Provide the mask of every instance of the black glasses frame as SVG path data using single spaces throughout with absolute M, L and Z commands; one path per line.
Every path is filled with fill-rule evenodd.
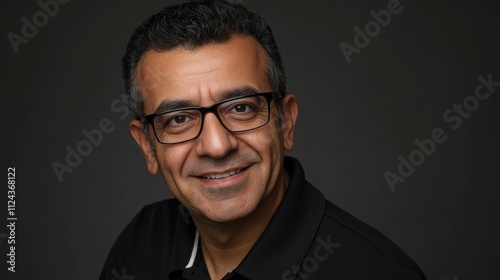
M 270 117 L 270 105 L 271 101 L 277 99 L 282 98 L 284 93 L 280 92 L 267 92 L 263 93 L 259 93 L 248 95 L 240 96 L 224 100 L 216 103 L 209 107 L 186 107 L 177 109 L 154 113 L 141 118 L 141 120 L 146 126 L 147 123 L 151 124 L 155 137 L 159 143 L 164 144 L 176 144 L 185 142 L 190 141 L 199 137 L 203 129 L 205 115 L 210 112 L 214 114 L 217 118 L 222 126 L 229 132 L 241 132 L 250 131 L 264 126 L 269 123 Z M 267 121 L 261 125 L 253 128 L 242 130 L 232 130 L 227 127 L 223 122 L 220 117 L 217 111 L 217 108 L 224 103 L 244 98 L 254 97 L 257 96 L 264 96 L 267 101 L 268 114 Z M 162 142 L 159 138 L 154 123 L 154 118 L 161 115 L 165 114 L 184 110 L 196 110 L 200 111 L 202 117 L 199 132 L 193 137 L 186 140 L 181 141 L 177 142 Z

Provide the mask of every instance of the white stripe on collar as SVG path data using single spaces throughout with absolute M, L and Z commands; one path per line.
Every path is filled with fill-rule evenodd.
M 191 268 L 193 265 L 197 254 L 198 248 L 199 238 L 199 234 L 197 230 L 196 231 L 195 238 L 193 247 L 190 259 L 186 267 L 184 268 Z

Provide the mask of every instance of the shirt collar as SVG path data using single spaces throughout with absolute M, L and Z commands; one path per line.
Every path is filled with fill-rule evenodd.
M 169 256 L 170 262 L 168 265 L 169 279 L 182 279 L 182 271 L 190 264 L 193 257 L 197 257 L 198 251 L 200 255 L 202 253 L 199 249 L 199 238 L 197 238 L 198 233 L 190 215 L 187 209 L 179 202 L 178 207 L 179 210 L 177 223 L 175 224 L 174 239 L 171 251 L 166 252 Z

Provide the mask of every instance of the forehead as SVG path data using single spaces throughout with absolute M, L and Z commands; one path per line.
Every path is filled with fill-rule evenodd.
M 271 90 L 267 76 L 267 62 L 265 51 L 255 39 L 249 36 L 232 36 L 228 41 L 221 43 L 208 44 L 194 49 L 180 47 L 165 51 L 158 51 L 152 50 L 145 53 L 138 66 L 137 73 L 137 82 L 144 101 L 144 110 L 146 115 L 154 112 L 161 103 L 167 101 L 188 101 L 196 105 L 206 106 L 223 99 L 223 93 L 239 88 L 252 88 L 260 92 Z

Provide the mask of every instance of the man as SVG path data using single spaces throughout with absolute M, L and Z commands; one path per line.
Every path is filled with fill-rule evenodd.
M 322 194 L 305 180 L 302 168 L 297 160 L 284 156 L 285 150 L 292 149 L 295 124 L 298 112 L 295 96 L 287 92 L 283 65 L 270 29 L 259 17 L 237 4 L 220 1 L 190 2 L 166 8 L 143 23 L 131 37 L 123 61 L 123 75 L 135 119 L 130 124 L 130 131 L 145 157 L 148 170 L 153 174 L 161 173 L 175 199 L 163 201 L 147 206 L 132 220 L 113 246 L 101 275 L 101 279 L 216 279 L 382 279 L 413 280 L 425 278 L 418 266 L 395 245 L 379 233 L 325 200 Z

